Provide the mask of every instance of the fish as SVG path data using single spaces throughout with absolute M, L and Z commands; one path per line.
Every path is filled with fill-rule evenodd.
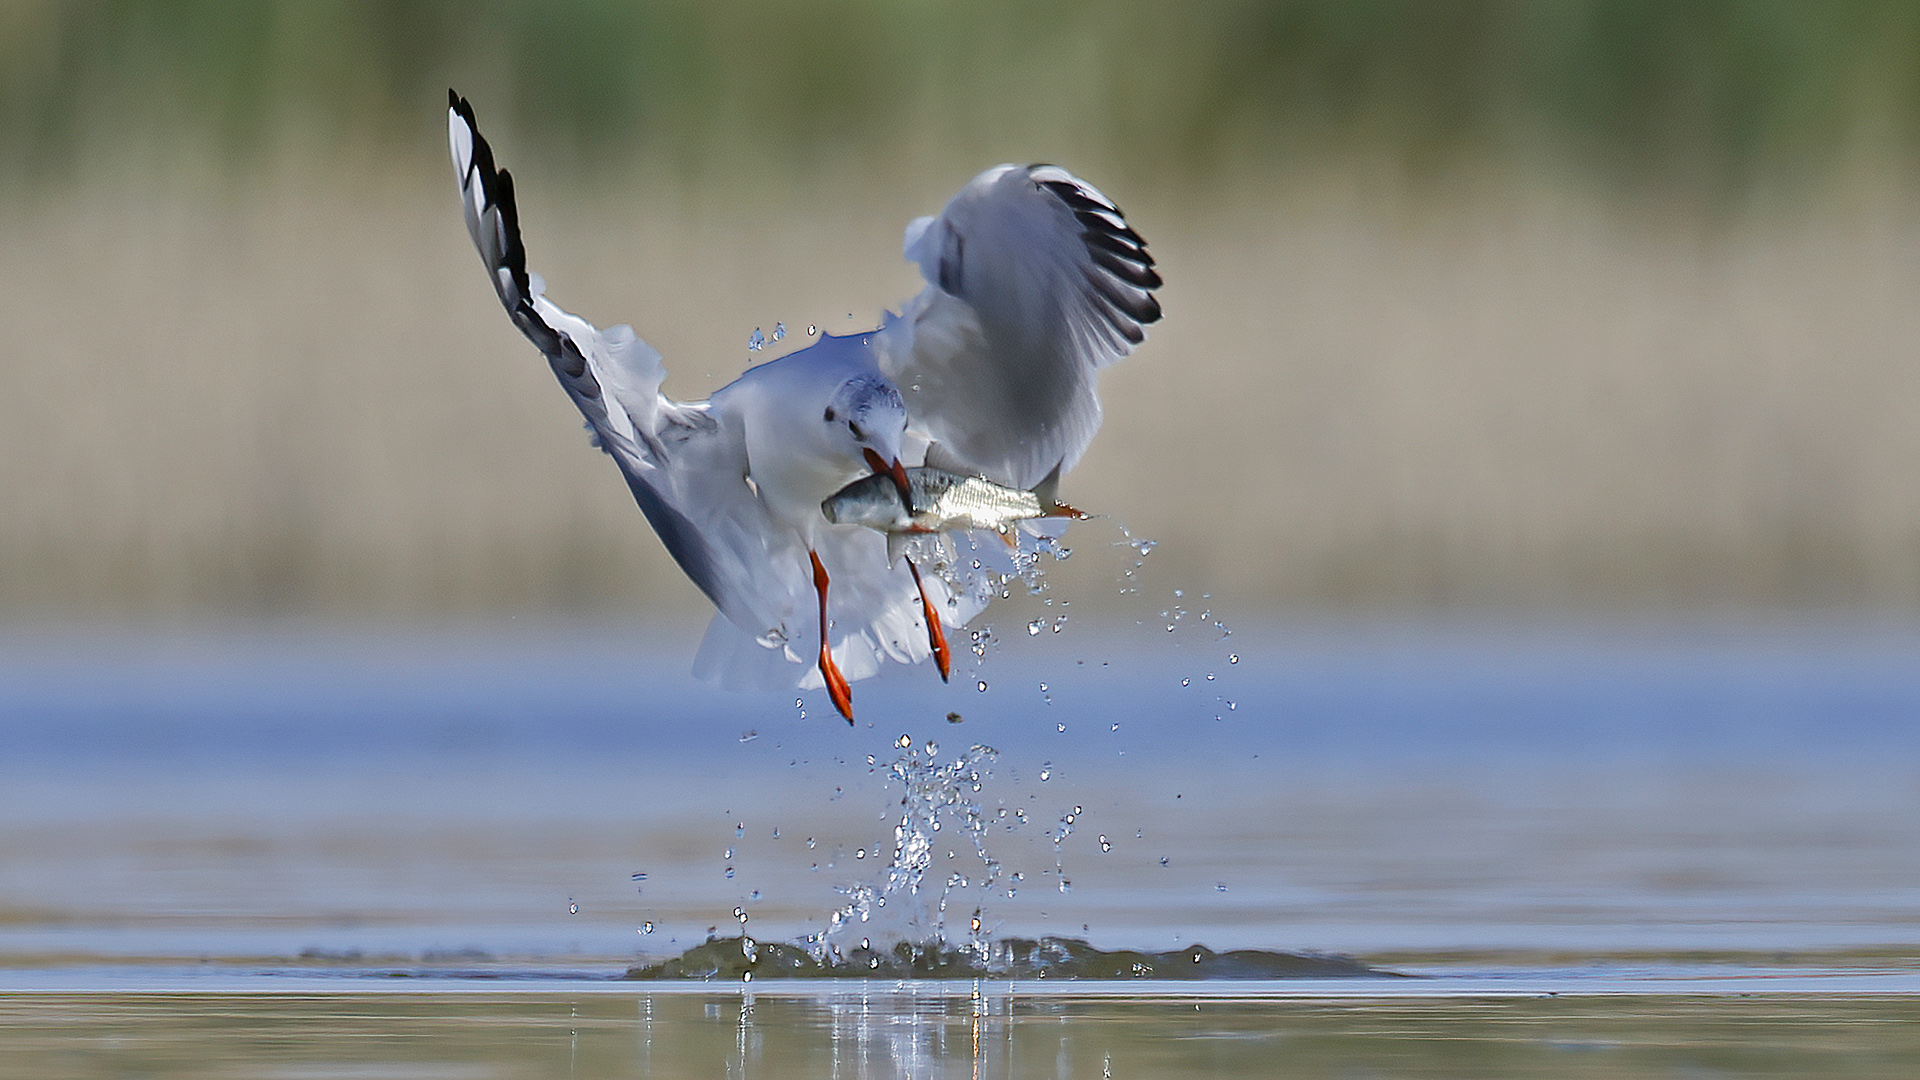
M 1088 515 L 1053 500 L 1048 493 L 1051 483 L 1029 490 L 1004 486 L 986 478 L 924 466 L 905 469 L 908 484 L 904 495 L 893 475 L 878 473 L 856 480 L 822 502 L 822 513 L 830 523 L 866 526 L 893 537 L 985 528 L 1009 537 L 1019 521 L 1048 517 L 1082 519 Z

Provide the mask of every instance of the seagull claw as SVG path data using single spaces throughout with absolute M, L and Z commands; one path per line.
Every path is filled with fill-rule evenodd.
M 823 644 L 820 652 L 819 665 L 831 701 L 850 726 L 854 724 L 850 686 L 832 659 L 827 646 Z
M 927 625 L 931 652 L 943 682 L 950 682 L 951 655 L 941 622 L 915 564 L 909 559 L 905 559 L 922 601 L 924 617 Z
M 819 652 L 818 665 L 831 700 L 836 708 L 851 726 L 854 722 L 850 686 L 831 657 L 828 635 L 827 596 L 830 579 L 817 554 L 810 549 L 809 556 L 811 561 L 813 581 L 819 600 Z

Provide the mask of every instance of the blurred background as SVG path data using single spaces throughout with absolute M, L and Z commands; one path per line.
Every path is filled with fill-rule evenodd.
M 983 166 L 1007 160 L 1054 160 L 1090 178 L 1126 209 L 1162 263 L 1166 317 L 1142 352 L 1103 379 L 1107 424 L 1065 496 L 1157 540 L 1161 581 L 1233 596 L 1242 616 L 1315 612 L 1758 613 L 1836 609 L 1905 616 L 1920 607 L 1920 3 L 1617 0 L 1194 0 L 743 3 L 4 0 L 0 19 L 0 618 L 29 624 L 284 614 L 403 619 L 578 611 L 696 624 L 707 606 L 666 557 L 538 358 L 501 315 L 462 230 L 444 145 L 445 88 L 467 94 L 519 188 L 530 258 L 560 302 L 603 325 L 628 320 L 668 356 L 670 394 L 696 399 L 805 334 L 867 327 L 918 287 L 898 235 Z M 771 352 L 748 352 L 749 335 L 783 322 L 791 335 Z
M 888 761 L 989 743 L 994 850 L 1027 884 L 988 907 L 992 934 L 1082 932 L 1103 947 L 1249 946 L 1433 955 L 1445 950 L 1886 950 L 1911 972 L 1920 875 L 1920 2 L 1668 0 L 967 0 L 414 2 L 0 0 L 0 987 L 88 958 L 321 966 L 553 958 L 602 971 L 748 924 L 764 938 L 817 930 L 899 839 Z M 604 326 L 629 321 L 667 356 L 669 394 L 696 399 L 821 330 L 864 330 L 920 287 L 900 232 L 992 163 L 1052 160 L 1089 178 L 1128 211 L 1161 263 L 1166 320 L 1100 383 L 1108 421 L 1062 497 L 1107 519 L 1077 524 L 1047 593 L 998 601 L 951 686 L 920 669 L 859 685 L 859 727 L 844 728 L 819 693 L 719 694 L 686 674 L 707 603 L 671 562 L 540 358 L 503 316 L 463 229 L 446 151 L 446 88 L 465 94 L 517 185 L 530 260 L 559 302 Z M 1142 564 L 1119 528 L 1160 543 Z

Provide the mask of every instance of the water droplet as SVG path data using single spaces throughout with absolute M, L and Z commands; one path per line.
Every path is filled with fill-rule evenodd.
M 1043 681 L 1038 684 L 1039 690 L 1044 693 L 1049 690 L 1049 685 Z
M 1038 774 L 1040 781 L 1045 782 L 1049 780 L 1052 774 L 1052 767 L 1050 761 L 1042 765 Z
M 1183 590 L 1175 589 L 1173 594 L 1177 599 L 1184 596 Z
M 1208 681 L 1214 681 L 1216 677 L 1214 673 L 1210 672 L 1205 675 L 1205 679 Z
M 1224 883 L 1216 883 L 1216 891 L 1223 893 L 1228 891 L 1228 886 Z
M 568 906 L 570 915 L 577 915 L 579 910 L 576 902 L 570 897 Z
M 1180 682 L 1181 687 L 1186 687 L 1190 685 L 1190 678 L 1183 677 Z
M 1235 654 L 1230 654 L 1228 659 L 1230 664 L 1237 664 L 1239 659 L 1236 652 Z
M 818 330 L 816 325 L 809 324 L 806 332 L 809 337 L 817 335 Z
M 646 872 L 636 872 L 630 875 L 631 880 L 636 882 L 645 881 L 648 876 Z
M 858 848 L 855 856 L 857 860 L 863 860 L 866 856 L 866 849 L 862 848 Z
M 977 681 L 977 691 L 982 692 L 987 691 L 989 684 L 984 680 Z
M 731 859 L 734 854 L 734 848 L 730 846 L 725 851 L 723 855 L 723 859 Z
M 759 890 L 754 890 L 750 892 L 750 901 L 760 901 L 762 895 Z
M 1116 731 L 1120 728 L 1120 723 L 1116 721 L 1112 723 L 1110 727 L 1110 731 Z
M 896 740 L 896 746 L 901 749 L 907 749 L 911 747 L 912 743 L 911 735 L 903 734 Z M 871 757 L 869 762 L 872 763 Z
M 738 741 L 743 744 L 753 741 L 759 737 L 757 730 L 750 729 L 741 734 Z
M 649 935 L 655 932 L 655 924 L 650 920 L 643 923 L 639 930 L 640 934 Z
M 772 335 L 772 341 L 780 341 L 785 337 L 787 332 L 785 327 L 784 322 L 777 322 Z
M 1108 853 L 1111 849 L 1112 845 L 1105 833 L 1098 836 L 1098 842 L 1102 851 Z
M 1029 636 L 1036 636 L 1041 633 L 1048 623 L 1044 618 L 1038 618 L 1027 623 L 1026 628 Z
M 728 879 L 733 879 L 735 875 L 734 869 L 730 866 L 725 868 L 725 877 Z
M 813 850 L 816 846 L 816 838 L 809 836 L 806 841 L 806 847 Z
M 749 351 L 759 351 L 764 347 L 766 340 L 760 328 L 756 327 L 749 337 L 748 345 Z
M 1159 864 L 1163 867 L 1169 867 L 1169 858 L 1164 856 L 1159 859 Z
M 1070 880 L 1063 877 L 1059 883 L 1059 890 L 1062 894 L 1071 892 L 1072 884 Z
M 1066 725 L 1063 723 L 1058 723 L 1056 726 L 1057 733 L 1064 733 L 1066 730 Z
M 1237 709 L 1237 704 L 1231 700 L 1227 700 L 1225 703 L 1228 710 L 1233 711 Z

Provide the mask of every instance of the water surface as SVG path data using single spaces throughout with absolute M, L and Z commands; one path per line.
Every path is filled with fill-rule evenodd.
M 270 625 L 160 633 L 13 632 L 0 657 L 0 1040 L 32 1075 L 230 1071 L 299 1076 L 315 1060 L 360 1075 L 514 1075 L 558 1069 L 752 1074 L 790 1065 L 1003 1075 L 1158 1075 L 1286 1058 L 1300 1076 L 1339 1060 L 1388 1072 L 1417 1044 L 1435 1052 L 1419 1075 L 1642 1075 L 1663 1070 L 1894 1075 L 1888 1061 L 1910 1062 L 1920 920 L 1920 636 L 1899 628 L 1800 625 L 1782 630 L 1291 626 L 1243 629 L 1022 632 L 1018 621 L 948 688 L 916 671 L 859 687 L 860 725 L 848 728 L 820 701 L 717 693 L 684 675 L 689 646 L 617 626 L 506 625 L 423 632 Z M 986 935 L 1077 936 L 1105 949 L 1249 948 L 1345 954 L 1422 979 L 1215 988 L 1136 984 L 1110 995 L 1028 983 L 917 989 L 881 983 L 808 991 L 734 985 L 703 997 L 615 981 L 627 968 L 723 935 L 792 941 L 823 930 L 854 888 L 884 881 L 904 793 L 886 772 L 904 736 L 946 761 L 979 744 L 996 748 L 977 793 L 1001 879 L 957 898 L 950 919 L 980 911 Z M 932 869 L 982 877 L 971 845 L 942 832 Z M 272 1031 L 301 1030 L 284 1054 Z

